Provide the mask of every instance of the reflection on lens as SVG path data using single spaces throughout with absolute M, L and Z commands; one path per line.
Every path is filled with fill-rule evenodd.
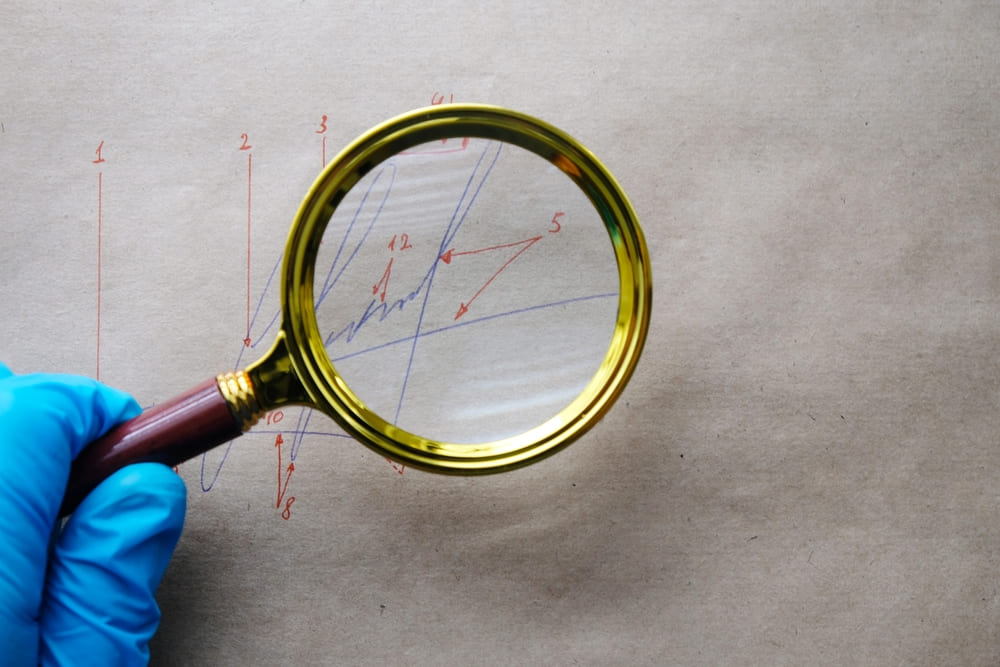
M 524 149 L 493 140 L 456 137 L 412 147 L 374 166 L 344 197 L 329 221 L 317 257 L 313 290 L 319 330 L 333 365 L 356 396 L 383 419 L 410 433 L 441 442 L 484 443 L 516 435 L 548 421 L 582 392 L 606 356 L 615 329 L 619 294 L 618 266 L 605 224 L 584 192 L 556 166 Z

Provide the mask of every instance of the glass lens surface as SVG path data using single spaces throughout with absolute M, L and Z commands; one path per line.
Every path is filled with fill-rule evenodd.
M 318 326 L 332 364 L 353 393 L 371 410 L 400 429 L 434 441 L 473 444 L 489 442 L 521 434 L 551 419 L 583 391 L 606 356 L 615 326 L 619 295 L 619 277 L 613 247 L 602 219 L 584 192 L 556 166 L 527 150 L 495 140 L 455 137 L 410 148 L 373 167 L 339 204 L 327 224 L 315 266 L 314 297 Z

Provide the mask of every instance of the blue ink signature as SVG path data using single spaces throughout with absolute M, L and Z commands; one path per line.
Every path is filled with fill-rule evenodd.
M 407 386 L 419 340 L 455 329 L 532 311 L 595 299 L 618 298 L 617 292 L 590 295 L 533 305 L 514 310 L 472 318 L 430 330 L 423 330 L 424 318 L 440 257 L 451 245 L 488 180 L 501 155 L 502 143 L 490 142 L 483 149 L 470 173 L 441 238 L 438 252 L 416 287 L 403 297 L 387 303 L 373 298 L 358 316 L 341 326 L 334 327 L 324 335 L 324 343 L 328 347 L 339 340 L 350 344 L 366 326 L 381 322 L 419 300 L 420 308 L 413 334 L 397 339 L 345 353 L 332 358 L 333 363 L 399 345 L 409 344 L 410 348 L 396 409 L 396 421 L 404 404 Z M 368 239 L 391 195 L 397 168 L 391 161 L 383 164 L 374 176 L 353 213 L 316 297 L 317 309 L 329 295 Z M 242 368 L 244 351 L 257 347 L 263 341 L 270 344 L 268 334 L 281 318 L 281 309 L 276 309 L 258 333 L 255 329 L 268 296 L 272 295 L 282 258 L 278 256 L 257 302 L 251 321 L 252 342 L 248 345 L 241 344 L 234 368 Z M 337 431 L 308 429 L 314 408 L 299 407 L 294 428 L 275 430 L 254 428 L 252 434 L 292 436 L 288 459 L 294 462 L 306 437 L 320 437 L 351 438 L 347 434 Z M 234 442 L 230 441 L 225 447 L 214 471 L 207 469 L 208 454 L 202 454 L 200 484 L 204 493 L 210 491 L 218 480 Z M 381 200 L 377 202 L 357 243 L 349 250 L 348 240 L 371 208 L 370 201 L 375 188 L 383 179 L 387 180 Z

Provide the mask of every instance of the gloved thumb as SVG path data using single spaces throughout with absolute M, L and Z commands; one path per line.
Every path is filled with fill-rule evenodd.
M 87 496 L 67 521 L 55 544 L 50 562 L 40 620 L 41 648 L 40 657 L 43 664 L 78 664 L 123 665 L 146 664 L 149 658 L 148 643 L 158 626 L 160 614 L 154 595 L 180 535 L 185 515 L 186 493 L 183 481 L 168 467 L 153 462 L 126 466 L 105 480 Z

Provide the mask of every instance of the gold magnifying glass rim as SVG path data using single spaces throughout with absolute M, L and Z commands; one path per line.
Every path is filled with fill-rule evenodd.
M 348 433 L 379 454 L 403 464 L 440 473 L 471 474 L 498 472 L 522 466 L 559 451 L 584 433 L 606 413 L 631 377 L 644 345 L 650 319 L 651 273 L 647 247 L 635 212 L 616 180 L 598 159 L 568 134 L 531 116 L 500 107 L 476 104 L 447 104 L 414 110 L 382 123 L 361 136 L 336 156 L 316 179 L 299 208 L 286 245 L 282 271 L 283 333 L 292 369 L 314 405 L 337 422 Z M 467 137 L 494 139 L 519 146 L 551 162 L 576 183 L 591 200 L 605 224 L 614 250 L 620 278 L 620 292 L 615 329 L 607 352 L 594 377 L 574 400 L 546 422 L 518 435 L 486 443 L 468 444 L 439 441 L 405 431 L 381 418 L 356 396 L 328 358 L 316 319 L 313 294 L 315 263 L 323 233 L 333 212 L 350 189 L 375 166 L 406 149 L 435 140 Z

